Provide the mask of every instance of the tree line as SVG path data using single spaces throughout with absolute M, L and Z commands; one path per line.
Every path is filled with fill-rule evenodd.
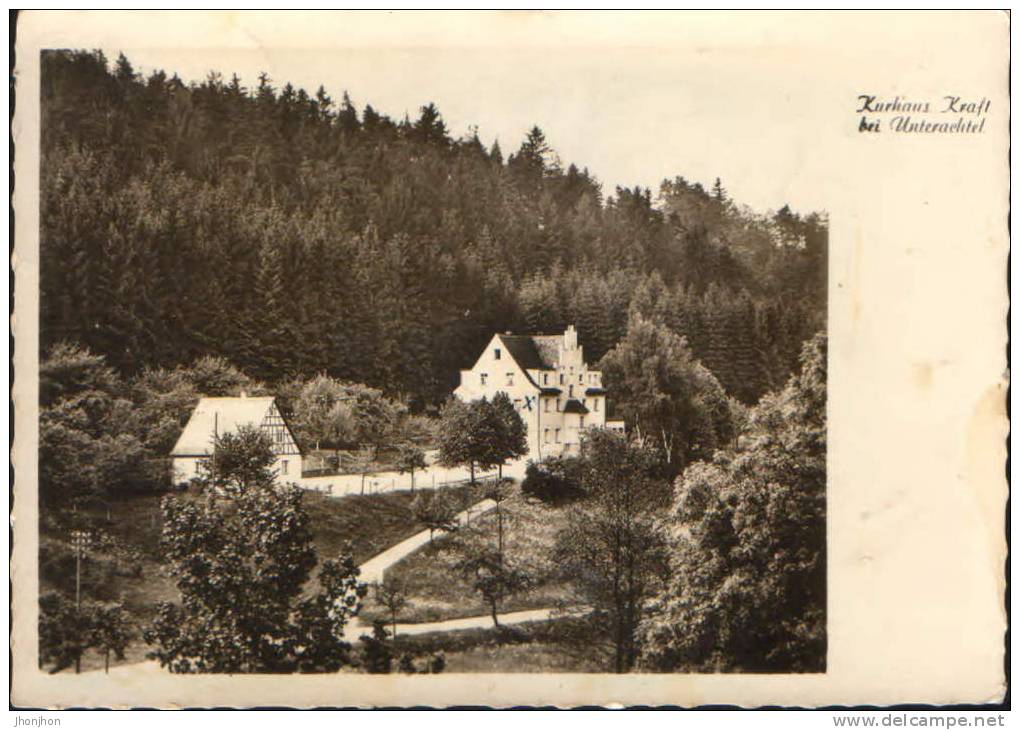
M 557 331 L 574 322 L 590 360 L 601 358 L 623 336 L 630 311 L 669 293 L 659 313 L 733 395 L 748 404 L 787 381 L 802 342 L 824 324 L 827 221 L 822 214 L 799 215 L 788 208 L 762 216 L 736 204 L 719 182 L 709 189 L 680 177 L 663 181 L 656 195 L 646 188 L 618 188 L 607 195 L 591 171 L 562 163 L 538 126 L 506 157 L 497 141 L 487 148 L 476 130 L 454 137 L 434 104 L 423 104 L 416 118 L 392 119 L 369 105 L 276 83 L 263 73 L 252 87 L 214 73 L 194 84 L 157 70 L 143 77 L 123 55 L 111 64 L 100 52 L 54 51 L 42 54 L 41 343 L 44 353 L 63 340 L 85 346 L 125 377 L 151 367 L 173 369 L 207 355 L 224 357 L 250 377 L 272 384 L 319 374 L 376 388 L 415 411 L 438 406 L 494 331 Z
M 147 493 L 160 493 L 171 486 L 170 453 L 201 396 L 272 395 L 305 452 L 315 449 L 351 450 L 343 468 L 366 473 L 375 468 L 378 451 L 385 446 L 395 451 L 396 468 L 404 472 L 425 468 L 424 448 L 434 440 L 435 420 L 409 413 L 406 404 L 386 397 L 380 390 L 319 374 L 307 379 L 293 378 L 272 388 L 252 378 L 222 358 L 206 357 L 172 369 L 150 367 L 130 377 L 121 376 L 99 355 L 77 345 L 60 342 L 47 353 L 40 365 L 40 389 L 39 496 L 44 519 L 67 518 L 69 507 Z

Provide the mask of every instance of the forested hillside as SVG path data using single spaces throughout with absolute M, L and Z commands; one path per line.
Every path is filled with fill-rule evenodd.
M 434 104 L 422 105 L 416 118 L 396 120 L 344 96 L 334 101 L 321 86 L 314 94 L 263 76 L 252 89 L 217 74 L 193 85 L 160 71 L 142 77 L 123 56 L 111 65 L 99 52 L 46 52 L 42 65 L 41 338 L 44 352 L 62 340 L 83 344 L 125 376 L 149 367 L 188 364 L 205 355 L 222 356 L 253 378 L 272 383 L 319 372 L 380 388 L 418 409 L 442 402 L 493 331 L 554 332 L 574 322 L 591 363 L 622 338 L 632 308 L 686 337 L 693 352 L 732 395 L 749 404 L 787 382 L 804 341 L 825 326 L 827 220 L 820 214 L 753 213 L 730 199 L 721 182 L 707 188 L 679 177 L 663 181 L 657 194 L 642 188 L 603 191 L 593 173 L 560 160 L 537 125 L 521 142 L 485 148 L 476 132 L 454 138 Z

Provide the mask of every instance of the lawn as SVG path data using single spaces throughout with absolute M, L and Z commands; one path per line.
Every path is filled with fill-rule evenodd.
M 337 498 L 310 491 L 305 494 L 304 503 L 311 519 L 316 549 L 323 559 L 339 554 L 347 541 L 351 541 L 351 548 L 356 562 L 360 564 L 391 546 L 424 529 L 415 520 L 410 507 L 417 493 L 402 491 L 371 495 L 353 495 Z M 446 487 L 446 494 L 457 500 L 467 500 L 472 493 L 468 486 Z
M 137 625 L 142 626 L 153 619 L 158 602 L 178 600 L 176 587 L 164 571 L 159 543 L 162 526 L 159 496 L 148 495 L 113 501 L 108 508 L 87 511 L 82 515 L 103 538 L 91 551 L 82 565 L 82 593 L 89 598 L 122 603 Z M 356 561 L 360 563 L 421 529 L 410 510 L 415 494 L 404 492 L 334 498 L 310 491 L 305 493 L 304 503 L 310 518 L 314 543 L 321 560 L 336 556 L 349 543 Z M 67 528 L 45 518 L 40 521 L 40 547 L 39 560 L 41 593 L 57 589 L 73 597 L 75 569 Z M 142 661 L 148 648 L 138 637 L 128 648 L 126 662 Z M 82 662 L 83 669 L 102 669 L 102 661 L 97 652 L 87 652 Z M 450 492 L 465 500 L 469 497 L 468 487 L 454 487 Z M 188 493 L 175 496 L 184 499 L 197 499 L 196 495 Z M 318 584 L 310 581 L 310 591 Z
M 441 537 L 396 565 L 387 572 L 387 577 L 401 584 L 408 598 L 408 604 L 398 616 L 398 622 L 423 622 L 487 614 L 489 609 L 472 585 L 472 579 L 458 569 L 458 564 L 466 557 L 477 555 L 487 550 L 495 550 L 498 542 L 498 518 L 493 510 L 451 535 Z M 524 498 L 517 486 L 513 486 L 513 494 L 502 506 L 504 525 L 504 556 L 509 564 L 525 569 L 533 579 L 533 588 L 504 601 L 500 608 L 502 612 L 575 604 L 569 580 L 561 575 L 552 557 L 557 533 L 564 521 L 565 508 L 552 506 Z M 364 619 L 389 618 L 371 591 L 361 612 Z

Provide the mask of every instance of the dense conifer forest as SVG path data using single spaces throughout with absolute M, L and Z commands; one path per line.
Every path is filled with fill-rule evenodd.
M 456 137 L 426 97 L 415 118 L 397 119 L 321 87 L 313 92 L 261 75 L 252 88 L 216 72 L 193 84 L 161 71 L 140 75 L 123 55 L 111 63 L 99 52 L 45 52 L 42 63 L 41 273 L 41 343 L 44 353 L 63 340 L 86 347 L 127 378 L 148 368 L 186 366 L 204 355 L 222 356 L 250 377 L 272 384 L 320 373 L 371 385 L 421 411 L 442 402 L 493 331 L 555 332 L 574 322 L 589 362 L 595 362 L 623 337 L 631 311 L 684 335 L 692 351 L 731 395 L 749 405 L 782 386 L 796 369 L 803 342 L 826 325 L 827 220 L 823 214 L 790 210 L 755 213 L 731 199 L 720 180 L 706 186 L 678 175 L 662 182 L 657 192 L 639 187 L 605 191 L 592 171 L 560 159 L 538 125 L 524 139 L 485 147 L 475 129 Z

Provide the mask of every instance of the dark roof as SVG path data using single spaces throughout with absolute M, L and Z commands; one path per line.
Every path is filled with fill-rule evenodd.
M 535 346 L 546 369 L 556 369 L 559 364 L 559 348 L 562 341 L 562 335 L 537 335 L 530 338 Z
M 500 334 L 499 338 L 506 349 L 522 369 L 543 369 L 547 368 L 532 337 L 525 336 Z
M 568 399 L 563 409 L 563 413 L 586 414 L 590 411 L 579 401 L 575 399 Z
M 556 369 L 559 364 L 559 348 L 563 337 L 558 335 L 537 335 L 533 336 L 502 334 L 498 336 L 508 351 L 522 368 L 543 370 Z
M 586 395 L 601 395 L 606 393 L 605 389 L 600 387 L 590 387 L 585 390 Z

